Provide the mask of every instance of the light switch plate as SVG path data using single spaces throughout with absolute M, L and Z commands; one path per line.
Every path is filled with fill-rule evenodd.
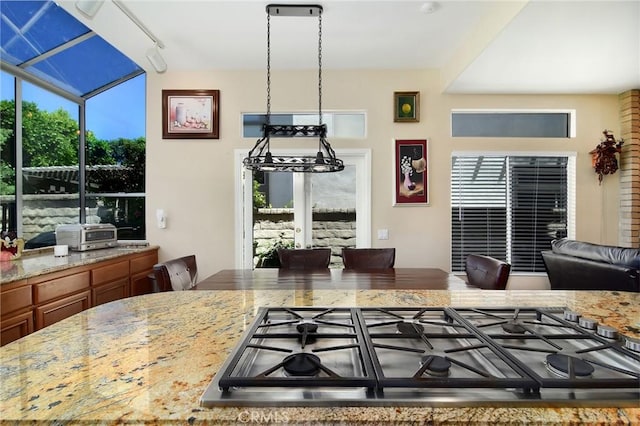
M 378 240 L 388 240 L 389 238 L 389 233 L 388 229 L 380 229 L 376 232 L 378 232 Z

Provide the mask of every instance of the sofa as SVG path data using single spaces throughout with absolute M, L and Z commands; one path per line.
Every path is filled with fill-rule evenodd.
M 551 241 L 551 250 L 546 250 L 541 252 L 550 282 L 551 289 L 592 290 L 611 290 L 640 292 L 640 249 L 601 245 L 562 238 Z

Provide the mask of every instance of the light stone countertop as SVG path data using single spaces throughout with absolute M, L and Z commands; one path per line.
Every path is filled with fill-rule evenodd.
M 148 251 L 157 250 L 159 246 L 136 246 L 125 245 L 117 247 L 93 250 L 84 252 L 79 252 L 69 251 L 69 256 L 57 257 L 53 256 L 53 247 L 38 250 L 31 253 L 23 253 L 22 257 L 16 260 L 4 262 L 0 262 L 0 284 L 3 284 L 74 267 L 86 265 L 116 258 L 125 255 Z
M 245 424 L 390 424 L 467 422 L 476 424 L 497 423 L 573 424 L 586 423 L 611 424 L 640 424 L 640 402 L 638 408 L 506 407 L 288 407 L 255 408 L 229 407 L 201 408 L 198 399 L 261 306 L 451 306 L 455 307 L 532 306 L 566 307 L 614 327 L 629 336 L 640 337 L 640 293 L 571 291 L 393 290 L 237 290 L 232 291 L 193 291 L 160 293 L 119 300 L 84 311 L 0 348 L 0 424 L 35 422 L 46 424 Z

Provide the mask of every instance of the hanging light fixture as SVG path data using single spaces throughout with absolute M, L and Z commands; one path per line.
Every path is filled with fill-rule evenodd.
M 322 108 L 322 6 L 316 5 L 268 5 L 266 9 L 267 15 L 267 103 L 266 122 L 263 126 L 261 138 L 257 142 L 243 161 L 245 168 L 253 171 L 276 172 L 304 172 L 308 173 L 321 172 L 336 172 L 344 169 L 343 161 L 338 159 L 326 138 L 327 132 L 327 126 L 323 123 Z M 318 125 L 271 125 L 270 58 L 270 16 L 317 16 L 319 25 L 318 42 Z M 318 137 L 318 152 L 312 156 L 297 156 L 273 155 L 270 150 L 270 137 Z

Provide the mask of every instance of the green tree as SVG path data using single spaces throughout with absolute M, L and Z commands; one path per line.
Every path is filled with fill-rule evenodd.
M 0 158 L 0 195 L 15 195 L 15 170 L 8 161 Z M 0 128 L 0 152 L 5 153 L 5 144 L 11 135 L 12 134 L 12 130 Z

